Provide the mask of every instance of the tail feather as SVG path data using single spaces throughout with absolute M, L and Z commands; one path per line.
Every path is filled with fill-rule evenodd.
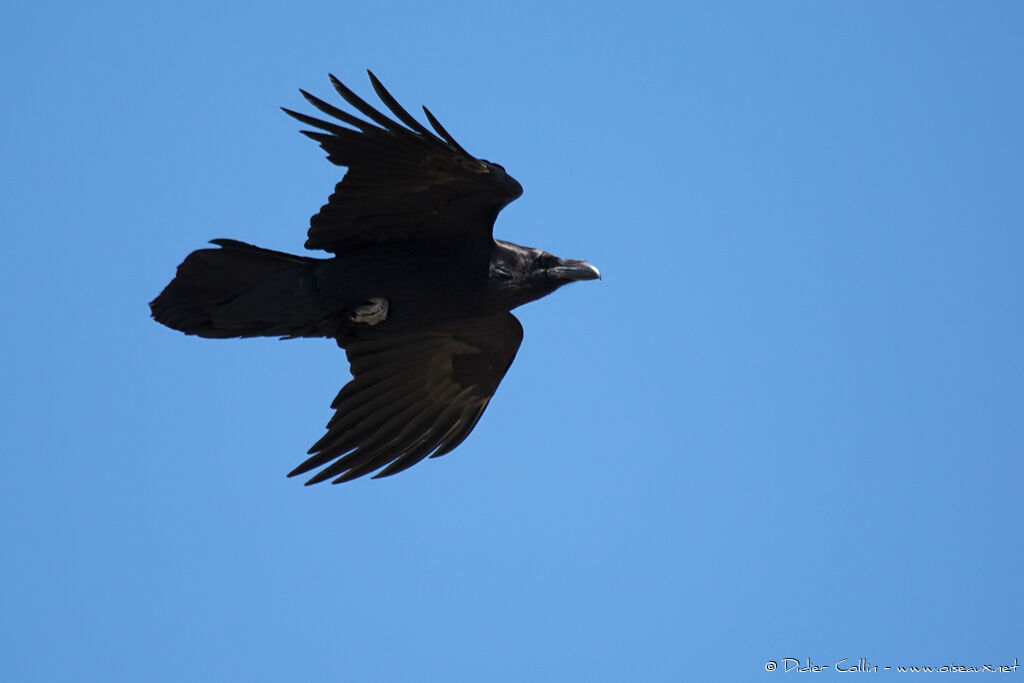
M 166 326 L 189 334 L 215 338 L 266 336 L 325 336 L 324 308 L 316 285 L 315 270 L 318 260 L 265 249 L 234 240 L 218 239 L 211 242 L 219 247 L 194 251 L 178 267 L 176 276 L 150 305 L 153 318 Z

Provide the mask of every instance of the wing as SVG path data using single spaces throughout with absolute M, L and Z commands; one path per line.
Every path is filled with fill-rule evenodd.
M 331 407 L 337 411 L 327 426 L 327 434 L 310 449 L 312 456 L 288 475 L 294 476 L 331 463 L 308 481 L 307 485 L 334 478 L 333 483 L 345 482 L 386 466 L 375 478 L 396 474 L 429 456 L 438 457 L 457 447 L 474 428 L 517 353 L 524 332 L 518 320 L 509 312 L 493 316 L 463 319 L 442 324 L 432 330 L 350 342 L 346 349 L 354 378 L 339 392 Z
M 375 92 L 401 124 L 372 107 L 331 75 L 331 82 L 344 100 L 370 121 L 364 120 L 300 90 L 305 98 L 320 111 L 348 127 L 285 109 L 286 113 L 320 131 L 301 131 L 321 144 L 331 162 L 349 168 L 329 200 L 312 219 L 305 247 L 336 253 L 368 243 L 409 239 L 434 240 L 449 244 L 483 244 L 491 238 L 491 228 L 500 209 L 522 194 L 522 187 L 499 166 L 473 157 L 465 151 L 424 106 L 424 111 L 436 134 L 417 121 L 392 97 L 373 74 L 368 72 Z

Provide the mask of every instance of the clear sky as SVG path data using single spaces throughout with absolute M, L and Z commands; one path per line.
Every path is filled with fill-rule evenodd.
M 0 679 L 7 681 L 739 681 L 779 679 L 792 659 L 821 666 L 906 666 L 994 666 L 1024 663 L 1021 483 L 1024 477 L 1024 5 L 1014 2 L 496 3 L 492 2 L 7 3 L 0 20 L 3 152 L 0 156 L 3 474 L 0 478 Z M 597 264 L 604 280 L 573 285 L 517 311 L 527 333 L 519 355 L 477 429 L 457 451 L 389 479 L 306 488 L 284 476 L 321 434 L 335 393 L 348 379 L 345 357 L 330 340 L 207 340 L 183 336 L 149 320 L 148 305 L 186 254 L 221 236 L 300 253 L 308 222 L 341 175 L 278 106 L 307 110 L 299 86 L 332 100 L 329 70 L 369 99 L 369 67 L 410 111 L 425 103 L 470 152 L 503 164 L 526 190 L 499 218 L 496 236 Z

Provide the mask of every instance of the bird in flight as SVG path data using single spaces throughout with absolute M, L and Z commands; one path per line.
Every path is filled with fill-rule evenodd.
M 471 433 L 514 359 L 523 337 L 522 326 L 509 310 L 547 295 L 569 282 L 600 278 L 599 270 L 584 261 L 559 258 L 548 253 L 493 238 L 492 231 L 499 210 L 522 194 L 522 187 L 500 165 L 469 155 L 424 106 L 432 131 L 407 112 L 369 71 L 374 91 L 395 119 L 373 107 L 331 75 L 335 91 L 364 119 L 300 90 L 307 101 L 328 118 L 322 119 L 286 109 L 286 113 L 314 129 L 301 132 L 320 144 L 331 163 L 348 168 L 327 202 L 310 221 L 305 248 L 329 251 L 334 257 L 323 259 L 277 252 L 230 239 L 211 240 L 216 247 L 193 251 L 178 267 L 175 277 L 150 305 L 154 320 L 187 334 L 211 338 L 268 336 L 333 338 L 346 352 L 353 378 L 336 396 L 326 434 L 308 450 L 309 457 L 288 475 L 295 476 L 321 468 L 305 483 L 344 482 L 378 470 L 374 477 L 393 475 L 425 459 L 449 453 Z

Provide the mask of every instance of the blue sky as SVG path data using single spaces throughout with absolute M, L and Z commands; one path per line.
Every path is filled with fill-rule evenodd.
M 4 233 L 2 370 L 5 470 L 1 482 L 0 678 L 12 681 L 742 681 L 783 676 L 787 657 L 830 667 L 864 657 L 878 667 L 1024 663 L 1020 485 L 1024 474 L 1024 191 L 1024 10 L 1014 2 L 597 3 L 396 3 L 24 3 L 4 9 L 0 30 L 3 83 L 0 218 Z M 219 236 L 301 253 L 305 229 L 340 175 L 277 107 L 305 108 L 297 87 L 330 98 L 329 70 L 368 98 L 367 67 L 411 110 L 425 103 L 470 152 L 502 163 L 526 189 L 500 216 L 496 236 L 597 264 L 605 279 L 571 286 L 516 312 L 527 332 L 519 356 L 477 429 L 457 451 L 389 479 L 308 488 L 284 477 L 322 432 L 332 398 L 348 377 L 344 356 L 330 340 L 208 340 L 186 337 L 151 322 L 147 306 L 188 252 Z

